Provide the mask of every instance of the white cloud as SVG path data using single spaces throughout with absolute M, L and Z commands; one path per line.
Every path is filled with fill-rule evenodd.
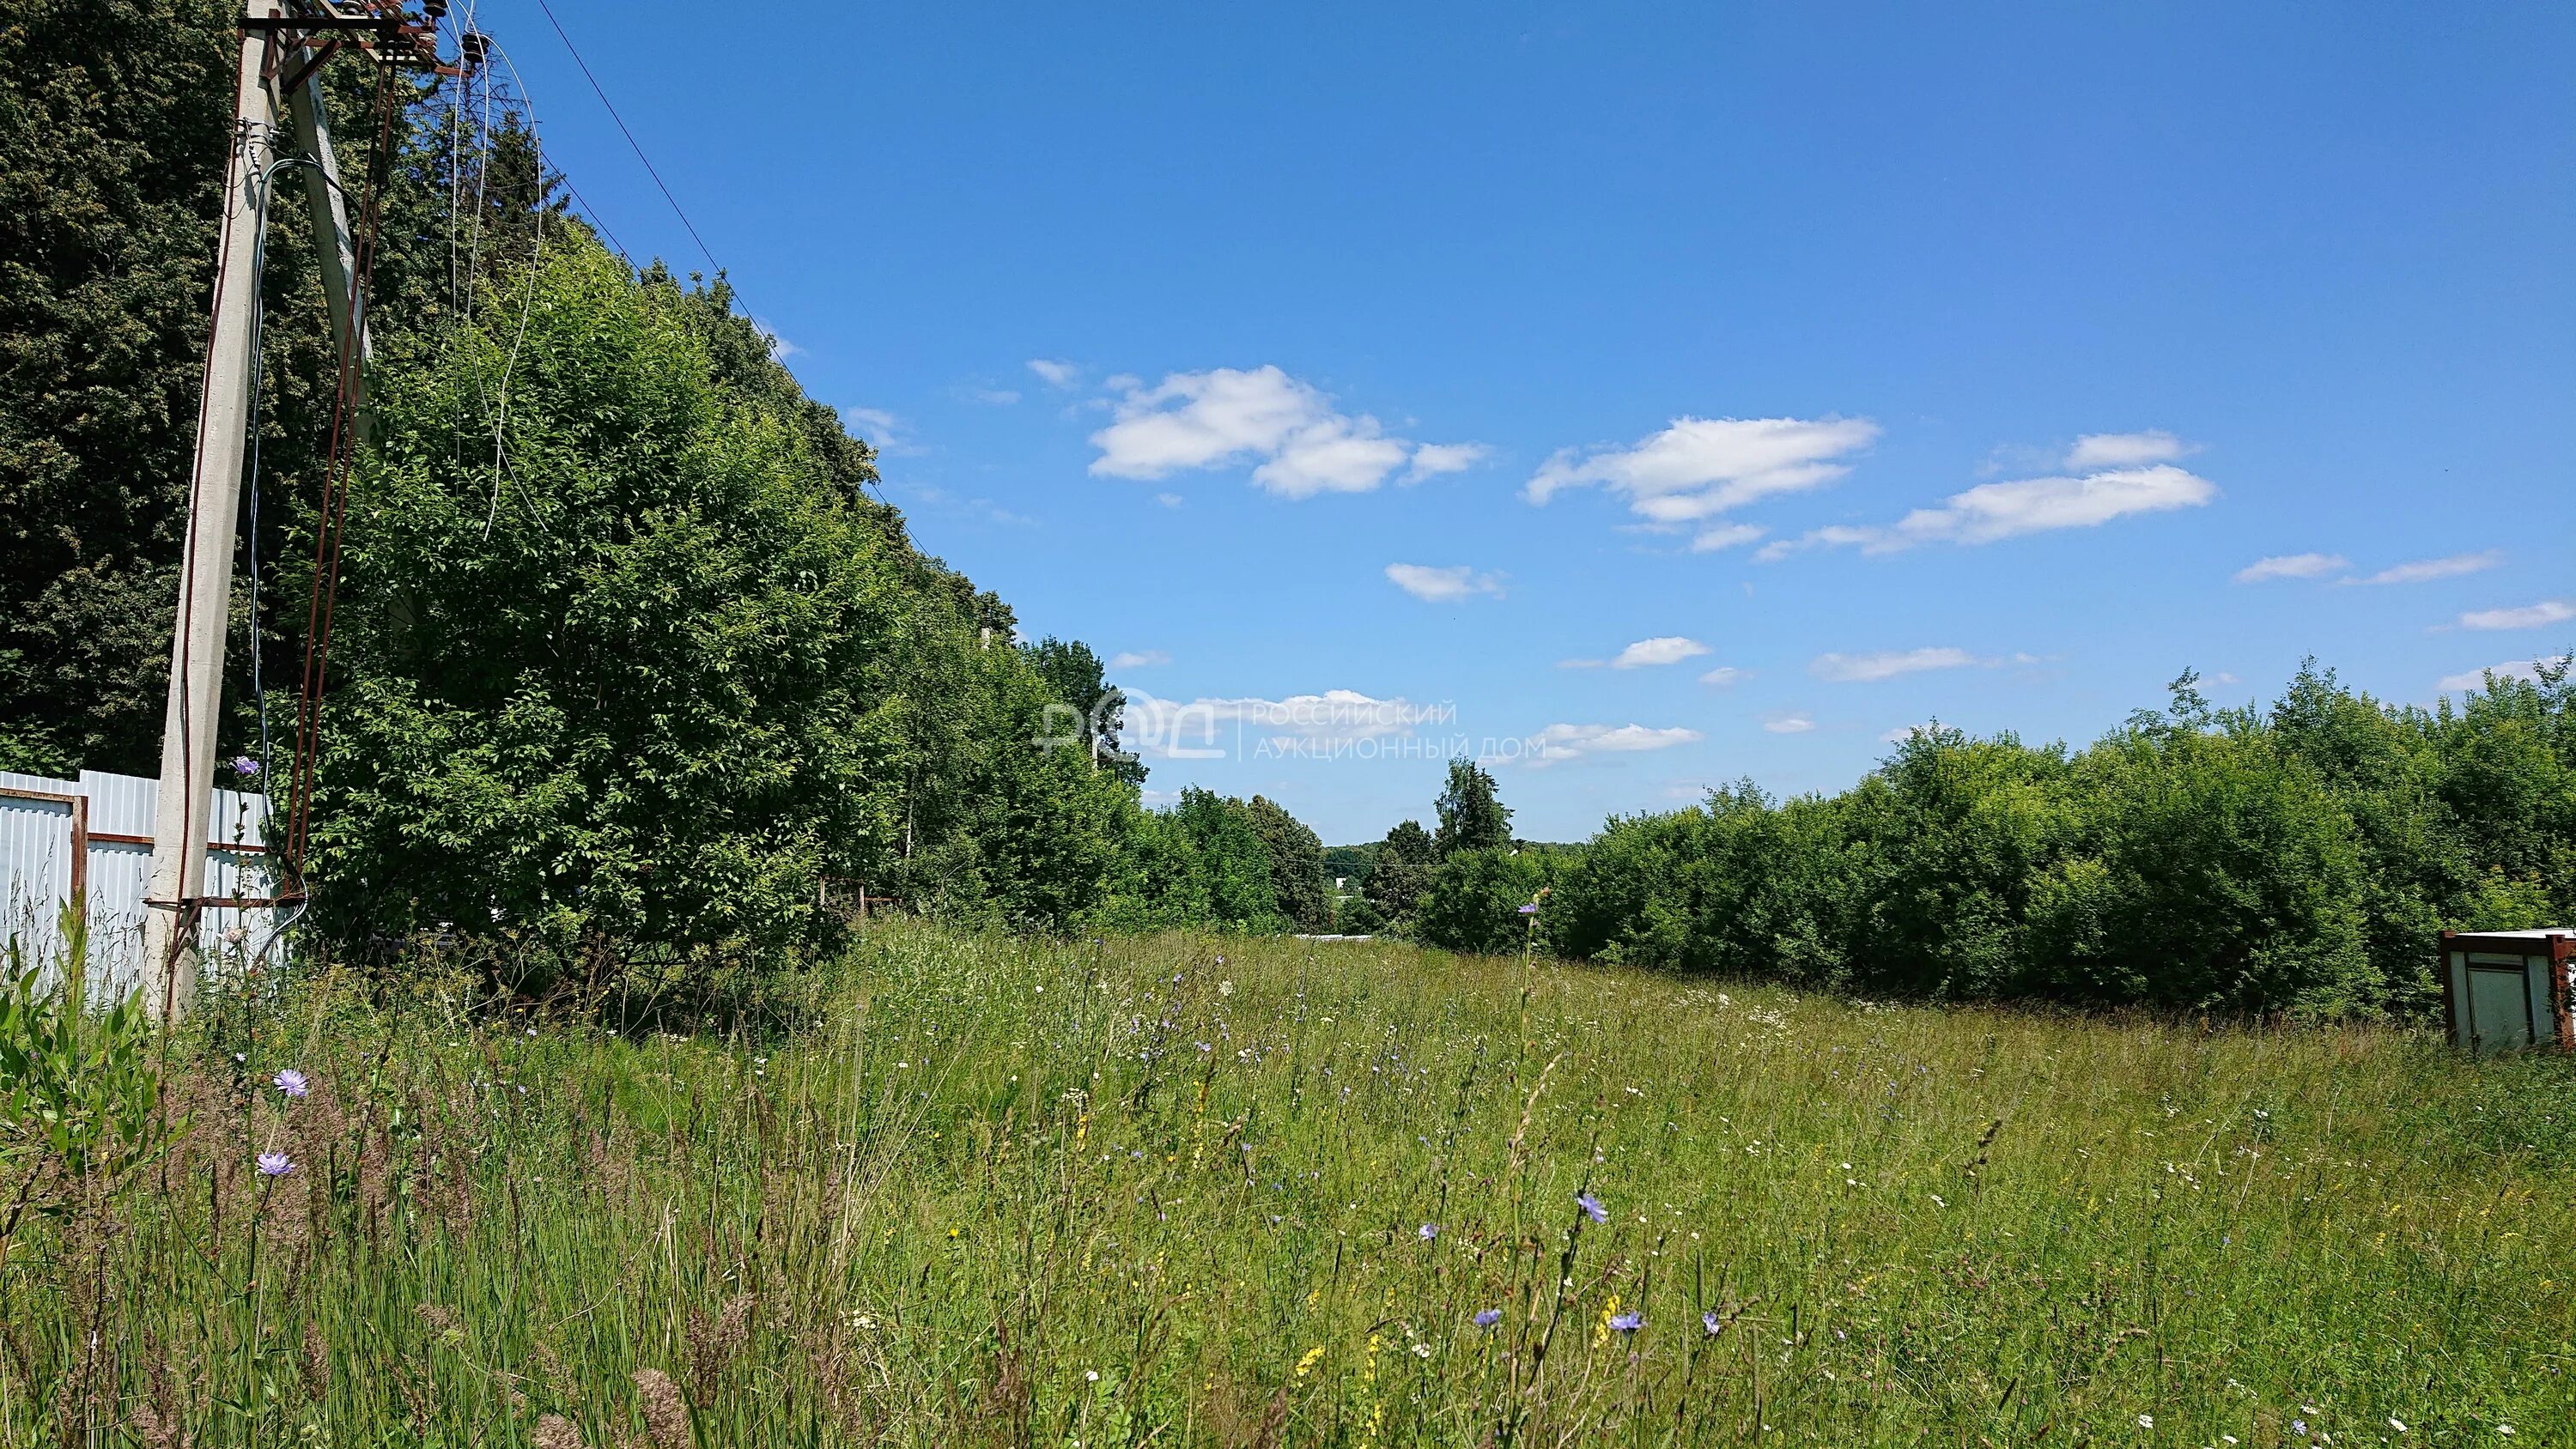
M 1026 364 L 1029 371 L 1052 387 L 1065 388 L 1073 386 L 1078 379 L 1080 370 L 1077 365 L 1067 361 L 1048 359 L 1032 359 Z
M 1417 446 L 1403 482 L 1414 482 L 1444 474 L 1464 471 L 1487 458 L 1492 451 L 1481 443 L 1427 444 Z
M 2506 560 L 2502 550 L 2487 550 L 2482 552 L 2453 555 L 2404 563 L 2383 570 L 2357 581 L 2369 585 L 2395 585 L 2420 583 L 2467 575 L 2498 567 Z
M 1761 727 L 1767 732 L 1778 734 L 1797 734 L 1811 732 L 1817 728 L 1816 722 L 1808 715 L 1802 712 L 1796 712 L 1774 717 Z
M 1929 647 L 1903 651 L 1885 651 L 1861 654 L 1825 653 L 1811 661 L 1810 672 L 1822 679 L 1838 682 L 1871 682 L 1910 673 L 1970 666 L 1984 662 L 1962 649 L 1943 647 Z
M 1746 671 L 1732 666 L 1721 666 L 1707 671 L 1698 676 L 1700 683 L 1718 688 L 1730 687 L 1747 677 Z
M 1412 736 L 1418 725 L 1442 723 L 1448 718 L 1448 706 L 1420 706 L 1400 697 L 1383 699 L 1347 689 L 1273 699 L 1257 697 L 1202 697 L 1186 702 L 1163 699 L 1143 691 L 1130 691 L 1121 743 L 1140 755 L 1167 758 L 1220 758 L 1248 740 L 1273 739 L 1320 745 Z
M 1157 649 L 1141 651 L 1123 651 L 1112 656 L 1107 666 L 1114 669 L 1128 669 L 1166 665 L 1172 661 L 1169 652 Z
M 2541 666 L 2567 667 L 2571 662 L 2569 656 L 2560 656 L 2554 659 L 2546 658 L 2504 661 L 2488 666 L 2484 670 L 2466 672 L 2443 677 L 2436 686 L 2440 692 L 2475 691 L 2483 689 L 2485 676 L 2490 674 L 2500 679 L 2517 679 L 2537 682 Z
M 2311 553 L 2264 557 L 2240 570 L 2233 576 L 2236 583 L 2248 584 L 2278 579 L 2313 578 L 2341 571 L 2349 566 L 2349 560 L 2340 554 Z
M 1651 752 L 1697 742 L 1705 737 L 1698 731 L 1683 727 L 1653 728 L 1632 723 L 1623 726 L 1561 723 L 1550 724 L 1520 743 L 1518 755 L 1504 754 L 1503 759 L 1516 759 L 1535 768 L 1596 754 Z
M 1709 648 L 1698 641 L 1683 636 L 1663 636 L 1634 642 L 1626 646 L 1610 663 L 1611 668 L 1622 670 L 1669 665 L 1689 658 L 1709 654 Z
M 1718 551 L 1750 543 L 1764 536 L 1767 530 L 1761 526 L 1743 523 L 1717 526 L 1703 531 L 1696 536 L 1690 546 L 1692 552 L 1701 553 Z
M 1632 511 L 1658 528 L 1677 528 L 1770 496 L 1823 486 L 1849 471 L 1845 459 L 1870 445 L 1880 434 L 1877 425 L 1865 419 L 1705 419 L 1686 416 L 1629 448 L 1563 449 L 1548 459 L 1524 486 L 1524 497 L 1541 505 L 1562 489 L 1598 483 L 1626 498 Z M 1702 537 L 1722 538 L 1706 547 L 1719 548 L 1747 540 L 1713 529 Z
M 2083 435 L 2065 456 L 2062 465 L 2071 470 L 2130 468 L 2172 461 L 2194 450 L 2171 433 L 2161 430 L 2149 430 L 2144 432 Z
M 2478 630 L 2508 630 L 2540 627 L 2576 618 L 2576 608 L 2561 600 L 2547 600 L 2529 606 L 2465 612 L 2458 617 L 2459 627 Z
M 1100 453 L 1088 470 L 1095 475 L 1152 480 L 1177 472 L 1259 460 L 1251 481 L 1270 491 L 1295 500 L 1326 492 L 1369 492 L 1412 461 L 1411 479 L 1467 466 L 1461 451 L 1476 445 L 1433 445 L 1435 451 L 1386 435 L 1375 417 L 1346 415 L 1333 408 L 1327 395 L 1272 365 L 1250 370 L 1219 368 L 1204 372 L 1168 374 L 1157 387 L 1129 386 L 1114 405 L 1114 422 L 1090 436 Z
M 962 389 L 962 395 L 969 401 L 991 406 L 1008 406 L 1017 404 L 1023 396 L 1018 390 L 978 386 L 970 386 Z
M 1502 576 L 1491 573 L 1479 574 L 1466 565 L 1443 567 L 1397 563 L 1384 568 L 1385 577 L 1409 594 L 1426 602 L 1458 602 L 1480 594 L 1500 596 L 1504 593 Z
M 1925 723 L 1900 725 L 1887 731 L 1880 736 L 1881 743 L 1904 743 L 1918 734 L 1930 731 L 1934 727 L 1930 722 Z
M 1169 508 L 1177 508 L 1183 505 L 1184 500 L 1182 496 L 1176 493 L 1165 491 L 1154 494 L 1154 501 L 1164 507 Z
M 870 407 L 849 407 L 841 411 L 846 426 L 880 453 L 892 456 L 917 456 L 928 451 L 915 441 L 906 422 L 890 410 Z
M 1979 545 L 2036 532 L 2095 526 L 2129 515 L 2205 505 L 2218 495 L 2214 484 L 2175 466 L 2157 466 L 2099 472 L 2081 478 L 2055 477 L 1978 485 L 1948 498 L 1940 508 L 1917 509 L 1891 527 L 1833 526 L 1814 530 L 1795 542 L 1782 540 L 1760 549 L 1755 558 L 1768 563 L 1805 548 L 1854 545 L 1866 553 L 1890 553 L 1933 542 Z

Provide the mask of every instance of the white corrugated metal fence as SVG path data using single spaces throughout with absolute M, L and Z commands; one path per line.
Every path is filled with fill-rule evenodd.
M 0 879 L 7 887 L 0 899 L 0 931 L 14 938 L 31 959 L 52 964 L 62 951 L 58 912 L 74 891 L 76 817 L 84 815 L 86 896 L 93 1000 L 119 999 L 143 982 L 142 935 L 157 783 L 148 778 L 84 770 L 76 782 L 0 771 Z M 276 890 L 263 840 L 268 806 L 264 795 L 217 789 L 207 815 L 209 848 L 204 894 L 211 897 L 270 897 Z M 219 970 L 273 944 L 272 909 L 220 907 L 201 912 L 201 943 L 209 969 Z

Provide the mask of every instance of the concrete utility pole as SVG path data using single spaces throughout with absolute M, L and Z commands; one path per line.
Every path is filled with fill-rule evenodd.
M 362 293 L 356 285 L 357 259 L 323 94 L 319 63 L 287 102 L 296 144 L 311 164 L 301 167 L 316 242 L 316 252 L 339 366 L 348 374 L 350 419 L 362 447 L 371 437 L 370 416 L 364 406 L 364 376 L 372 355 L 364 316 L 353 316 Z
M 276 5 L 253 0 L 243 23 L 235 134 L 219 240 L 216 293 L 189 496 L 189 516 L 173 647 L 144 929 L 147 1005 L 166 1019 L 184 1015 L 194 999 L 199 963 L 198 913 L 203 896 L 233 572 L 250 412 L 259 289 L 259 232 L 276 163 L 290 155 L 280 147 L 280 108 L 288 113 L 307 201 L 353 436 L 368 437 L 361 383 L 369 352 L 358 258 L 321 87 L 322 64 L 354 33 L 379 63 L 436 63 L 433 18 L 445 5 L 433 0 L 431 22 L 407 22 L 396 5 L 372 3 L 342 9 L 325 0 L 303 0 L 292 19 Z
M 270 47 L 266 33 L 245 27 L 241 50 L 236 123 L 219 243 L 216 292 L 189 495 L 189 515 L 169 681 L 144 925 L 146 1005 L 165 1020 L 184 1015 L 194 999 L 198 962 L 196 898 L 202 896 L 231 592 L 249 404 L 250 350 L 259 299 L 255 265 L 259 180 L 276 148 L 277 106 L 265 68 Z

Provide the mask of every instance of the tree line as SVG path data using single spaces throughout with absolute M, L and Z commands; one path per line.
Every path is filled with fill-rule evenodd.
M 2380 703 L 2310 663 L 2268 707 L 2213 708 L 2187 672 L 2162 711 L 2142 711 L 2082 751 L 1936 727 L 1914 731 L 1868 776 L 1844 793 L 1774 800 L 1749 781 L 1715 790 L 1693 810 L 1614 817 L 1581 848 L 1516 848 L 1496 824 L 1489 777 L 1470 763 L 1453 766 L 1436 837 L 1407 821 L 1377 846 L 1367 908 L 1425 942 L 1463 950 L 1514 951 L 1530 940 L 1563 956 L 1777 980 L 1833 990 L 1964 1000 L 2027 998 L 2238 1013 L 2425 1015 L 2439 1005 L 2438 931 L 2576 924 L 2576 688 L 2564 663 L 2426 709 Z

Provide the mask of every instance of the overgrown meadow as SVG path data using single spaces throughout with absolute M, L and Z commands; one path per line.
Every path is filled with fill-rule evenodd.
M 447 991 L 376 1002 L 351 978 L 247 984 L 216 1000 L 164 1090 L 184 1122 L 164 1152 L 117 1182 L 56 1183 L 63 1210 L 22 1220 L 0 1266 L 0 1419 L 8 1443 L 647 1446 L 825 1444 L 2311 1444 L 2565 1442 L 2576 1435 L 2568 1157 L 2576 1141 L 2567 1067 L 2554 1059 L 2469 1062 L 2421 1033 L 1899 1007 L 1399 946 L 1184 937 L 1047 944 L 894 922 L 787 988 L 771 1031 L 621 1036 Z

